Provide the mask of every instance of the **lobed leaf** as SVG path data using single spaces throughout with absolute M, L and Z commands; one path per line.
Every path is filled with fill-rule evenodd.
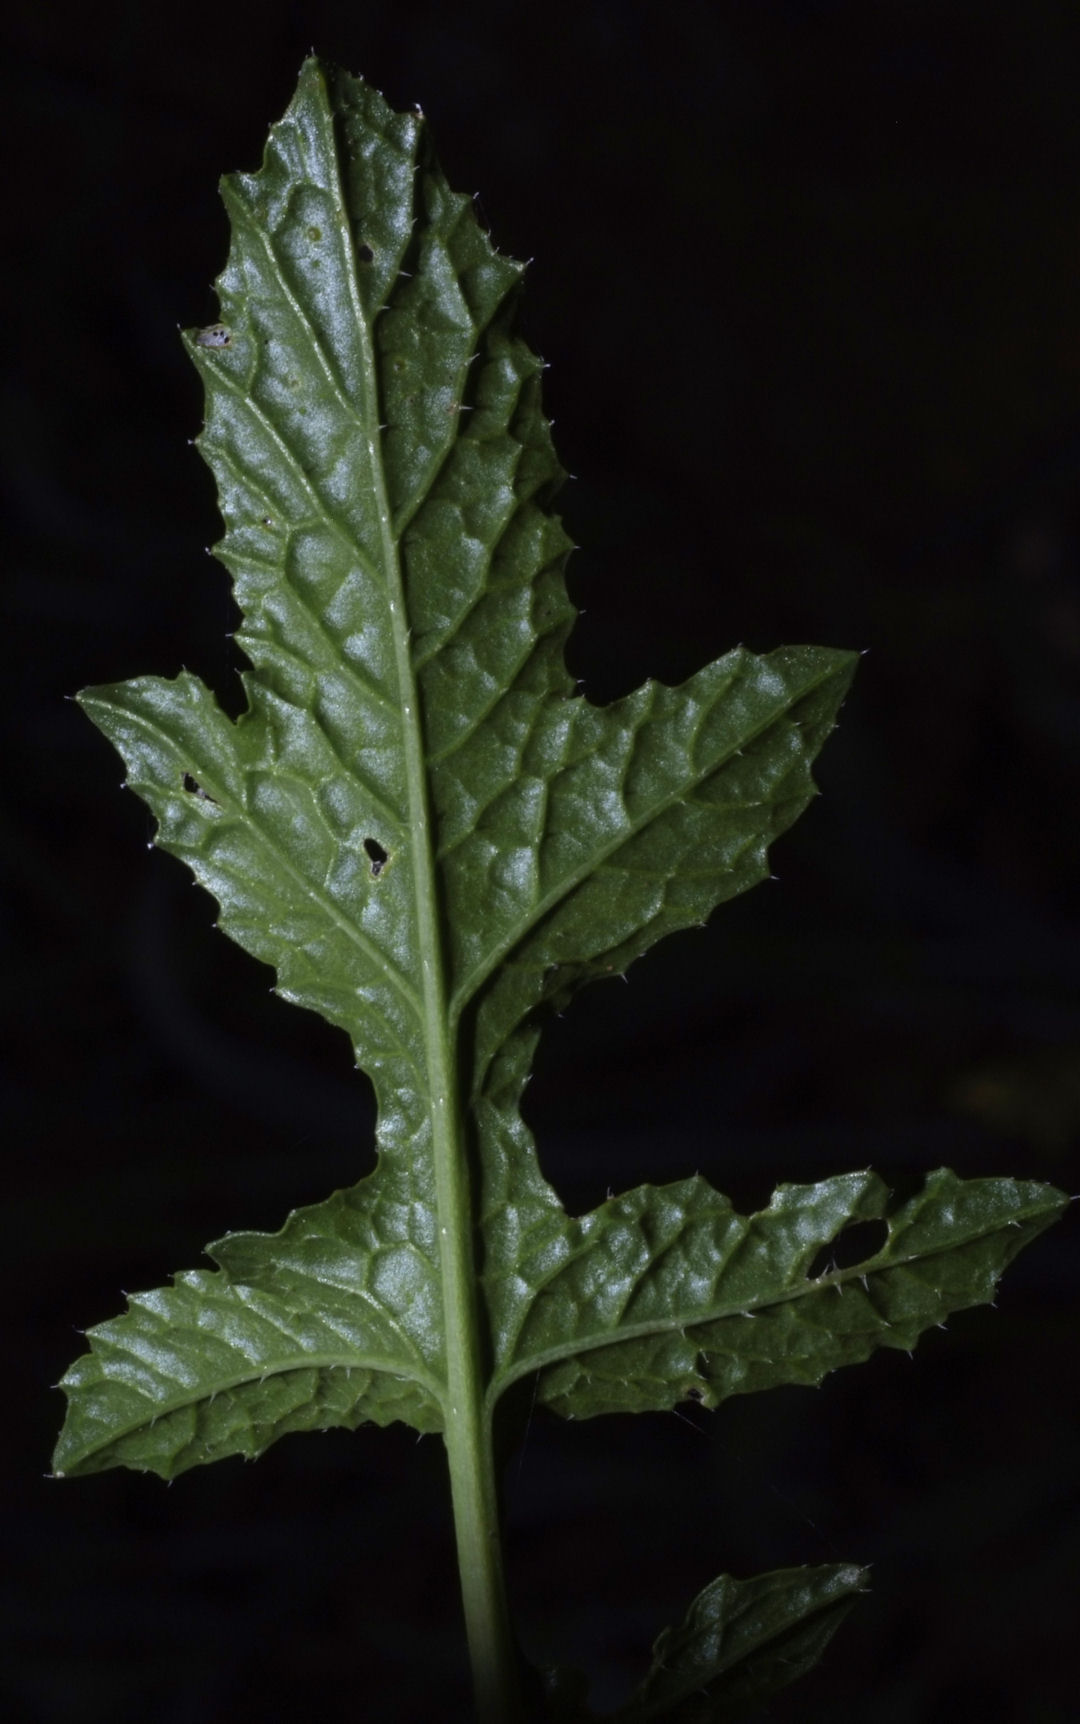
M 92 1351 L 72 1365 L 62 1382 L 71 1406 L 53 1461 L 56 1475 L 89 1473 L 119 1464 L 171 1478 L 195 1465 L 233 1455 L 253 1458 L 287 1432 L 402 1420 L 420 1431 L 441 1430 L 445 1373 L 434 1243 L 430 1237 L 410 1237 L 410 1214 L 383 1204 L 373 1214 L 363 1185 L 295 1215 L 279 1236 L 234 1234 L 209 1249 L 223 1269 L 181 1273 L 170 1287 L 129 1298 L 127 1314 L 87 1331 Z
M 829 1370 L 865 1359 L 877 1346 L 912 1349 L 921 1334 L 956 1310 L 988 1300 L 1011 1257 L 1057 1217 L 1066 1199 L 1048 1186 L 1003 1179 L 963 1181 L 942 1169 L 908 1202 L 889 1216 L 887 1188 L 871 1173 L 845 1175 L 810 1186 L 779 1186 L 767 1210 L 745 1218 L 702 1179 L 636 1189 L 532 1242 L 518 1281 L 515 1326 L 508 1323 L 514 1301 L 489 1286 L 488 1310 L 504 1318 L 488 1394 L 490 1406 L 520 1377 L 536 1377 L 535 1400 L 567 1418 L 671 1408 L 687 1398 L 711 1407 L 734 1394 L 786 1384 L 817 1384 Z M 170 1477 L 195 1464 L 236 1454 L 251 1458 L 289 1431 L 401 1419 L 423 1432 L 443 1428 L 445 1367 L 435 1240 L 413 1232 L 407 1208 L 371 1210 L 371 1180 L 293 1214 L 279 1235 L 233 1234 L 210 1248 L 222 1270 L 181 1274 L 169 1288 L 131 1298 L 127 1314 L 88 1331 L 91 1350 L 63 1379 L 72 1407 L 54 1462 L 57 1473 L 93 1472 L 118 1463 Z M 815 1257 L 854 1222 L 883 1218 L 888 1237 L 880 1250 L 861 1264 L 807 1278 Z
M 541 1019 L 588 980 L 620 971 L 665 933 L 695 923 L 767 872 L 766 848 L 813 796 L 810 763 L 830 730 L 854 666 L 854 655 L 805 646 L 758 657 L 739 647 L 676 689 L 653 683 L 603 709 L 580 697 L 562 658 L 573 614 L 562 575 L 569 542 L 550 505 L 562 478 L 539 399 L 541 363 L 513 330 L 521 265 L 499 255 L 437 166 L 420 113 L 396 114 L 364 83 L 310 59 L 258 172 L 223 181 L 233 241 L 218 287 L 222 320 L 185 338 L 207 389 L 200 448 L 216 475 L 225 534 L 218 547 L 240 606 L 246 709 L 234 722 L 197 676 L 147 677 L 85 691 L 82 705 L 124 756 L 130 782 L 157 816 L 156 843 L 181 858 L 219 901 L 221 928 L 276 971 L 278 992 L 345 1029 L 378 1097 L 378 1168 L 352 1192 L 288 1221 L 280 1236 L 224 1240 L 214 1251 L 226 1276 L 187 1276 L 91 1335 L 93 1354 L 64 1379 L 73 1406 L 57 1465 L 105 1465 L 109 1456 L 174 1471 L 201 1455 L 253 1451 L 302 1416 L 278 1413 L 271 1380 L 306 1386 L 311 1423 L 381 1416 L 390 1405 L 425 1430 L 442 1418 L 463 1336 L 448 1336 L 449 1310 L 464 1322 L 473 1255 L 482 1255 L 493 1290 L 517 1274 L 521 1244 L 537 1226 L 561 1225 L 562 1207 L 542 1176 L 518 1107 Z M 391 1381 L 351 1395 L 325 1373 L 382 1370 Z M 317 1335 L 324 1297 L 344 1326 L 340 1356 Z M 159 1376 L 147 1379 L 138 1361 L 158 1347 Z
M 399 1420 L 445 1436 L 480 1710 L 502 1718 L 513 1686 L 498 1571 L 491 1423 L 497 1399 L 516 1381 L 533 1378 L 536 1399 L 567 1417 L 661 1408 L 821 1377 L 881 1346 L 907 1347 L 950 1312 L 988 1298 L 1008 1260 L 1060 1212 L 1062 1194 L 1030 1182 L 932 1175 L 919 1195 L 892 1212 L 884 1185 L 869 1173 L 778 1189 L 766 1211 L 744 1218 L 700 1178 L 636 1189 L 572 1220 L 543 1176 L 519 1107 L 543 1018 L 591 980 L 622 971 L 663 935 L 694 924 L 767 874 L 767 849 L 815 794 L 810 772 L 852 677 L 855 655 L 813 647 L 730 652 L 674 689 L 653 681 L 602 709 L 579 694 L 562 659 L 574 615 L 563 581 L 569 542 L 551 505 L 563 477 L 539 401 L 542 365 L 513 327 L 523 266 L 500 255 L 437 167 L 421 113 L 394 114 L 368 85 L 310 59 L 259 170 L 222 183 L 233 239 L 218 289 L 222 320 L 185 338 L 207 391 L 201 450 L 216 476 L 225 532 L 216 552 L 234 577 L 246 707 L 235 722 L 191 673 L 87 689 L 81 702 L 118 749 L 157 822 L 157 837 L 218 900 L 222 930 L 275 970 L 278 992 L 345 1030 L 378 1098 L 378 1166 L 353 1188 L 291 1215 L 278 1234 L 233 1233 L 210 1248 L 217 1269 L 186 1272 L 87 1333 L 91 1350 L 63 1378 L 70 1407 L 54 1460 L 58 1475 L 123 1464 L 169 1477 L 216 1457 L 256 1455 L 288 1431 Z M 624 1720 L 735 1720 L 813 1663 L 862 1584 L 862 1570 L 837 1566 L 713 1583 L 657 1642 L 653 1666 Z M 816 1272 L 815 1257 L 855 1221 L 881 1221 L 883 1245 L 857 1267 Z M 556 1672 L 547 1693 L 565 1717 L 586 1716 L 582 1682 Z
M 653 682 L 601 709 L 577 693 L 562 658 L 573 615 L 562 575 L 569 542 L 550 505 L 563 477 L 540 406 L 540 362 L 513 329 L 521 266 L 499 255 L 437 167 L 420 113 L 394 114 L 370 87 L 311 59 L 259 170 L 223 182 L 233 241 L 218 287 L 222 321 L 186 338 L 207 390 L 201 450 L 216 474 L 225 533 L 219 547 L 242 614 L 246 710 L 234 722 L 197 676 L 143 677 L 81 696 L 157 818 L 157 837 L 219 900 L 221 928 L 276 971 L 278 991 L 347 1030 L 379 1106 L 377 1170 L 351 1190 L 291 1216 L 278 1235 L 233 1234 L 212 1248 L 219 1270 L 187 1273 L 89 1334 L 91 1350 L 63 1379 L 70 1403 L 56 1470 L 87 1471 L 120 1462 L 172 1474 L 220 1454 L 252 1455 L 289 1429 L 403 1418 L 422 1431 L 449 1426 L 453 1373 L 483 1327 L 490 1352 L 487 1410 L 515 1379 L 535 1375 L 539 1399 L 569 1417 L 670 1405 L 820 1376 L 880 1345 L 910 1347 L 924 1327 L 988 1294 L 1009 1257 L 1055 1215 L 1062 1199 L 1046 1187 L 939 1175 L 889 1222 L 883 1251 L 858 1269 L 806 1279 L 812 1255 L 853 1219 L 886 1215 L 885 1190 L 867 1174 L 780 1190 L 762 1215 L 743 1219 L 700 1179 L 628 1193 L 572 1221 L 543 1177 L 519 1105 L 543 1016 L 764 876 L 768 849 L 814 795 L 809 766 L 833 726 L 855 655 L 803 646 L 757 656 L 739 647 L 675 688 Z
M 1004 1178 L 961 1180 L 948 1169 L 929 1175 L 921 1192 L 890 1215 L 888 1188 L 871 1172 L 838 1176 L 811 1186 L 779 1186 L 766 1210 L 745 1218 L 701 1178 L 631 1191 L 579 1220 L 546 1229 L 524 1245 L 519 1279 L 500 1288 L 490 1303 L 501 1314 L 500 1363 L 492 1384 L 495 1395 L 519 1377 L 536 1374 L 536 1399 L 567 1417 L 670 1408 L 688 1397 L 712 1408 L 731 1395 L 787 1384 L 816 1385 L 830 1370 L 865 1359 L 878 1346 L 911 1350 L 922 1333 L 962 1308 L 991 1300 L 998 1279 L 1017 1252 L 1058 1217 L 1067 1199 L 1050 1186 Z M 809 1276 L 815 1258 L 851 1224 L 882 1219 L 886 1236 L 880 1249 L 856 1265 Z

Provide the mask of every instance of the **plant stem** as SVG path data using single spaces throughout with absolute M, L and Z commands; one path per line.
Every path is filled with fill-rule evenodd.
M 522 1717 L 516 1649 L 511 1632 L 503 1572 L 499 1521 L 490 1428 L 479 1398 L 469 1410 L 459 1408 L 446 1434 L 459 1569 L 478 1724 L 516 1724 Z
M 429 1043 L 429 1056 L 443 1086 L 434 1088 L 432 1117 L 442 1272 L 447 1369 L 446 1440 L 460 1579 L 479 1724 L 516 1724 L 522 1716 L 516 1647 L 512 1636 L 504 1581 L 490 1411 L 486 1405 L 470 1181 L 447 1037 L 443 1034 Z

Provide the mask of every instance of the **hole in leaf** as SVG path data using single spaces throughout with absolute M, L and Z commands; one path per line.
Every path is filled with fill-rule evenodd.
M 361 263 L 368 264 L 374 261 L 374 253 L 371 247 L 365 243 L 359 243 L 356 247 L 356 254 L 357 260 Z
M 834 1270 L 849 1269 L 875 1256 L 884 1248 L 888 1235 L 887 1224 L 882 1220 L 870 1220 L 853 1223 L 847 1227 L 830 1243 L 822 1247 L 815 1257 L 807 1273 L 811 1281 Z
M 684 1399 L 701 1404 L 705 1398 L 705 1392 L 700 1386 L 695 1384 L 686 1388 L 684 1392 Z
M 207 793 L 190 773 L 184 772 L 182 782 L 183 788 L 186 792 L 216 805 L 216 801 Z
M 364 849 L 369 859 L 371 866 L 370 871 L 373 878 L 378 878 L 382 871 L 388 859 L 388 852 L 374 839 L 369 837 L 364 840 Z

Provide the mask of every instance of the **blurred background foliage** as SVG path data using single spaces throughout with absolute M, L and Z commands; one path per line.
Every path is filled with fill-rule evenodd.
M 1066 0 L 731 3 L 556 0 L 535 8 L 427 3 L 52 7 L 19 1 L 6 16 L 4 483 L 11 541 L 4 565 L 4 1014 L 10 1366 L 3 1496 L 10 1647 L 0 1678 L 9 1719 L 44 1724 L 207 1724 L 338 1716 L 469 1716 L 440 1447 L 399 1430 L 287 1440 L 252 1469 L 229 1464 L 164 1487 L 126 1474 L 62 1486 L 43 1479 L 61 1407 L 48 1388 L 125 1289 L 156 1285 L 228 1227 L 267 1227 L 370 1166 L 371 1102 L 340 1036 L 268 995 L 269 975 L 212 932 L 213 909 L 169 858 L 146 854 L 149 816 L 117 789 L 121 765 L 66 697 L 84 683 L 191 666 L 237 703 L 226 577 L 201 554 L 218 534 L 211 481 L 192 449 L 201 402 L 174 327 L 211 321 L 227 226 L 213 189 L 221 170 L 254 166 L 311 45 L 430 115 L 450 182 L 473 190 L 502 250 L 532 258 L 524 327 L 544 357 L 576 553 L 570 582 L 584 613 L 569 654 L 592 699 L 608 700 L 649 674 L 676 681 L 728 645 L 810 640 L 865 649 L 856 688 L 819 770 L 824 796 L 773 855 L 778 880 L 719 912 L 706 933 L 677 939 L 548 1030 L 528 1104 L 546 1167 L 576 1210 L 629 1183 L 702 1171 L 751 1206 L 775 1184 L 875 1164 L 903 1193 L 931 1166 L 1050 1179 L 1076 1190 L 1080 1112 L 1080 120 L 1080 10 Z M 1009 1273 L 996 1311 L 959 1317 L 908 1361 L 890 1353 L 811 1392 L 781 1391 L 706 1414 L 565 1426 L 537 1418 L 509 1475 L 509 1564 L 524 1643 L 537 1661 L 588 1664 L 598 1707 L 623 1698 L 655 1634 L 713 1574 L 845 1558 L 874 1564 L 874 1587 L 812 1678 L 769 1710 L 776 1724 L 1076 1721 L 1078 1231 L 1071 1215 Z

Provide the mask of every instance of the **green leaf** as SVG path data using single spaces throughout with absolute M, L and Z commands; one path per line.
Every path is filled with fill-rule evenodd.
M 816 1385 L 831 1369 L 865 1359 L 878 1346 L 906 1349 L 953 1312 L 988 1300 L 1011 1258 L 1059 1216 L 1066 1198 L 1049 1186 L 1000 1178 L 964 1181 L 940 1169 L 916 1196 L 889 1215 L 888 1190 L 872 1173 L 845 1175 L 809 1186 L 779 1186 L 767 1210 L 744 1218 L 701 1178 L 633 1190 L 579 1220 L 562 1219 L 531 1241 L 512 1287 L 520 1291 L 516 1326 L 506 1320 L 515 1302 L 488 1281 L 488 1308 L 504 1319 L 487 1396 L 490 1408 L 519 1377 L 535 1377 L 535 1400 L 567 1418 L 671 1408 L 687 1398 L 712 1408 L 730 1395 L 786 1384 Z M 435 1241 L 409 1238 L 406 1217 L 378 1204 L 370 1181 L 292 1215 L 279 1235 L 234 1234 L 210 1248 L 223 1273 L 189 1272 L 165 1289 L 130 1299 L 128 1314 L 87 1332 L 92 1349 L 63 1380 L 73 1408 L 55 1457 L 56 1472 L 92 1472 L 119 1463 L 172 1477 L 191 1466 L 237 1452 L 251 1458 L 288 1431 L 402 1419 L 424 1432 L 444 1426 Z M 885 1217 L 886 1242 L 862 1263 L 808 1277 L 814 1259 L 851 1224 Z
M 536 1399 L 567 1417 L 670 1408 L 688 1397 L 712 1408 L 731 1395 L 787 1384 L 813 1385 L 838 1366 L 859 1362 L 880 1346 L 911 1350 L 923 1332 L 956 1311 L 992 1299 L 997 1280 L 1016 1253 L 1060 1215 L 1066 1198 L 1050 1186 L 1002 1178 L 961 1180 L 947 1169 L 928 1177 L 921 1192 L 890 1215 L 888 1188 L 871 1172 L 839 1176 L 814 1185 L 778 1187 L 767 1210 L 745 1218 L 701 1178 L 631 1191 L 579 1220 L 554 1225 L 525 1242 L 517 1276 L 491 1300 L 503 1323 L 495 1396 L 519 1377 L 536 1375 Z M 855 1266 L 808 1275 L 816 1257 L 852 1223 L 881 1219 L 886 1235 L 880 1249 Z
M 434 1241 L 418 1247 L 391 1208 L 371 1201 L 363 1185 L 293 1217 L 283 1236 L 235 1235 L 210 1248 L 224 1272 L 191 1271 L 176 1277 L 173 1286 L 130 1298 L 126 1315 L 87 1331 L 92 1350 L 72 1367 L 63 1381 L 72 1409 L 54 1457 L 54 1471 L 88 1473 L 121 1464 L 170 1478 L 195 1465 L 238 1453 L 251 1459 L 288 1431 L 403 1420 L 422 1432 L 442 1429 L 443 1378 L 438 1323 L 417 1321 L 418 1309 L 438 1302 Z
M 742 1582 L 723 1574 L 697 1595 L 680 1626 L 665 1629 L 655 1642 L 652 1667 L 636 1697 L 616 1715 L 621 1724 L 639 1724 L 662 1719 L 672 1724 L 735 1724 L 815 1665 L 859 1594 L 867 1589 L 868 1571 L 853 1565 L 836 1564 L 776 1571 Z
M 567 1225 L 519 1113 L 540 1021 L 589 980 L 621 971 L 663 934 L 694 924 L 767 873 L 766 849 L 812 798 L 811 761 L 831 728 L 854 667 L 854 654 L 803 646 L 758 657 L 739 647 L 674 689 L 654 682 L 602 709 L 579 696 L 562 659 L 573 615 L 562 576 L 569 542 L 550 506 L 562 477 L 539 401 L 541 363 L 513 330 L 521 266 L 499 255 L 476 223 L 471 201 L 446 187 L 418 113 L 394 114 L 368 85 L 310 60 L 258 172 L 224 181 L 233 244 L 218 286 L 222 320 L 185 338 L 207 389 L 201 450 L 215 472 L 226 532 L 216 552 L 234 576 L 247 708 L 234 723 L 197 676 L 149 677 L 84 692 L 82 705 L 125 757 L 129 781 L 157 816 L 157 843 L 182 859 L 219 901 L 221 928 L 276 970 L 278 992 L 346 1029 L 379 1106 L 377 1171 L 349 1192 L 292 1217 L 278 1236 L 234 1235 L 214 1248 L 222 1272 L 187 1275 L 90 1334 L 92 1352 L 64 1380 L 72 1404 L 56 1464 L 69 1472 L 120 1462 L 166 1473 L 227 1452 L 250 1454 L 298 1426 L 401 1417 L 469 1450 L 480 1442 L 486 1339 L 501 1358 L 527 1288 L 517 1286 L 538 1235 Z
M 727 654 L 674 688 L 653 682 L 601 709 L 568 678 L 562 651 L 575 617 L 563 581 L 569 542 L 551 506 L 563 477 L 539 402 L 542 364 L 514 330 L 522 266 L 500 255 L 438 170 L 420 113 L 394 114 L 369 86 L 310 59 L 259 170 L 223 182 L 233 235 L 215 323 L 184 338 L 206 386 L 206 422 L 198 444 L 216 476 L 225 534 L 216 551 L 234 579 L 246 707 L 234 722 L 197 676 L 149 677 L 85 691 L 82 705 L 118 749 L 157 822 L 157 837 L 218 900 L 222 930 L 275 970 L 278 992 L 345 1030 L 378 1098 L 377 1169 L 350 1189 L 289 1216 L 278 1234 L 232 1233 L 210 1249 L 217 1269 L 186 1272 L 87 1334 L 91 1349 L 63 1379 L 70 1407 L 54 1460 L 58 1474 L 123 1464 L 169 1477 L 215 1457 L 256 1455 L 288 1431 L 397 1420 L 444 1435 L 479 1717 L 496 1724 L 518 1715 L 518 1674 L 500 1567 L 492 1424 L 499 1396 L 531 1378 L 535 1399 L 567 1417 L 668 1407 L 821 1376 L 882 1346 L 910 1348 L 928 1326 L 990 1295 L 1008 1260 L 1061 1211 L 1062 1194 L 1030 1182 L 934 1175 L 898 1210 L 870 1173 L 779 1189 L 765 1212 L 744 1219 L 700 1178 L 637 1189 L 572 1220 L 543 1176 L 519 1107 L 543 1020 L 589 981 L 621 972 L 663 935 L 694 925 L 767 874 L 767 850 L 815 794 L 809 768 L 830 731 L 854 669 L 854 654 L 807 646 Z M 714 1582 L 657 1645 L 653 1667 L 625 1719 L 736 1719 L 814 1661 L 862 1583 L 861 1570 L 833 1567 Z M 856 1267 L 818 1271 L 815 1257 L 851 1224 L 880 1221 L 881 1247 Z M 549 1677 L 548 1702 L 566 1718 L 585 1716 L 584 1683 L 564 1671 Z

